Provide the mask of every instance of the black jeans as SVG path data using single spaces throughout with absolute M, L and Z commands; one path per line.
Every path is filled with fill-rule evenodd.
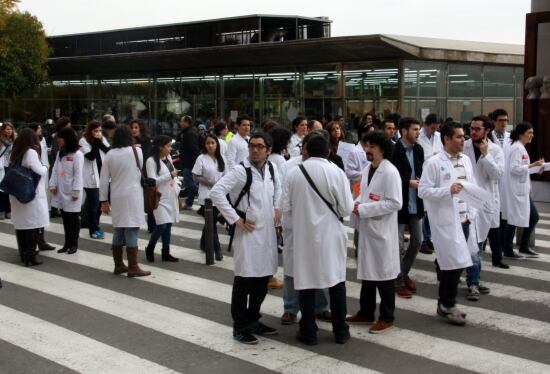
M 9 199 L 9 194 L 6 193 L 2 191 L 0 191 L 0 212 L 10 213 L 11 211 L 11 205 Z
M 231 307 L 231 312 L 233 320 L 234 330 L 234 335 L 253 328 L 261 317 L 260 309 L 268 290 L 267 286 L 270 276 L 262 277 L 245 277 L 235 276 L 232 292 Z
M 439 266 L 436 260 L 436 271 L 438 275 L 439 284 L 438 297 L 438 305 L 442 305 L 449 308 L 455 306 L 456 302 L 456 298 L 458 291 L 458 286 L 461 274 L 464 269 L 442 270 L 439 267 Z M 469 223 L 463 223 L 462 227 L 466 241 L 468 241 L 469 233 Z
M 61 212 L 65 235 L 65 243 L 64 247 L 69 248 L 74 247 L 78 247 L 78 243 L 80 227 L 80 212 L 66 212 L 62 210 Z
M 341 282 L 329 288 L 330 302 L 330 306 L 332 317 L 333 334 L 338 337 L 343 337 L 349 334 L 349 327 L 345 321 L 347 312 L 346 301 L 346 293 L 345 282 Z M 315 321 L 315 299 L 316 289 L 308 289 L 304 290 L 299 290 L 299 303 L 302 316 L 299 323 L 301 335 L 307 340 L 314 341 L 317 339 L 317 332 L 318 328 Z
M 86 218 L 88 223 L 89 233 L 91 235 L 99 230 L 99 222 L 101 213 L 100 209 L 99 192 L 99 188 L 84 188 L 86 195 Z
M 492 264 L 495 265 L 502 263 L 503 251 L 503 244 L 501 240 L 502 236 L 501 237 L 500 227 L 495 228 L 490 228 L 488 235 L 488 240 L 490 245 L 492 257 Z
M 523 232 L 521 236 L 521 241 L 519 247 L 520 252 L 527 251 L 529 248 L 529 243 L 531 235 L 535 228 L 535 227 L 539 220 L 539 214 L 537 209 L 531 197 L 529 199 L 530 205 L 529 226 L 523 229 Z M 513 251 L 513 241 L 515 234 L 516 230 L 516 226 L 508 224 L 507 223 L 505 231 L 504 248 L 504 253 L 507 255 L 512 255 Z
M 36 229 L 16 230 L 16 238 L 19 252 L 22 262 L 30 260 L 36 256 L 36 249 L 38 241 L 39 230 L 37 227 Z
M 394 322 L 395 300 L 395 295 L 394 280 L 378 281 L 373 281 L 363 280 L 360 295 L 360 310 L 357 314 L 370 321 L 375 321 L 376 299 L 376 290 L 378 289 L 381 298 L 380 307 L 380 315 L 379 319 L 385 322 Z

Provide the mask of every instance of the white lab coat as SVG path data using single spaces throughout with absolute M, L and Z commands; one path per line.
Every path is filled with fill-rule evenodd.
M 467 268 L 472 265 L 471 256 L 472 251 L 469 247 L 463 232 L 457 205 L 457 198 L 450 194 L 450 186 L 457 181 L 457 174 L 453 165 L 446 152 L 443 151 L 425 161 L 418 191 L 419 197 L 423 199 L 425 208 L 430 218 L 430 226 L 437 260 L 441 270 L 451 270 Z M 475 183 L 475 178 L 470 159 L 462 154 L 461 159 L 465 166 L 466 177 L 469 182 Z M 468 214 L 471 221 L 475 222 L 475 210 L 468 205 Z M 475 226 L 470 224 L 470 230 L 475 232 Z
M 520 141 L 516 141 L 509 146 L 507 156 L 506 169 L 504 175 L 504 192 L 505 208 L 503 211 L 503 219 L 507 220 L 507 223 L 519 227 L 529 227 L 530 206 L 529 197 L 531 189 L 531 182 L 529 174 L 529 168 L 530 160 L 529 155 L 524 146 Z
M 143 162 L 142 152 L 140 148 L 136 148 L 139 162 L 139 168 L 137 167 L 132 147 L 112 148 L 105 157 L 100 174 L 100 201 L 107 201 L 109 197 L 109 186 L 110 188 L 110 199 L 113 227 L 118 228 L 135 228 L 145 224 L 143 192 L 140 181 Z
M 227 159 L 227 154 L 228 144 L 225 139 L 221 138 L 218 138 L 219 145 L 220 149 L 220 153 L 223 158 L 226 159 Z
M 284 275 L 292 277 L 294 276 L 293 255 L 294 257 L 293 240 L 293 227 L 292 216 L 290 212 L 282 212 L 282 227 L 283 231 L 282 233 L 284 245 L 283 254 L 283 265 Z M 303 163 L 302 156 L 298 157 L 294 157 L 285 162 L 279 170 L 279 175 L 284 195 L 285 186 L 287 185 L 286 180 L 286 176 L 299 165 Z
M 218 170 L 218 165 L 217 160 L 212 159 L 208 154 L 200 154 L 197 159 L 192 170 L 192 174 L 206 178 L 210 183 L 215 184 L 218 180 L 222 178 L 227 168 L 226 162 L 223 173 Z M 200 206 L 205 204 L 204 200 L 210 197 L 210 193 L 211 187 L 201 183 L 199 183 L 198 194 L 198 198 Z
M 38 153 L 34 150 L 28 149 L 24 155 L 21 165 L 30 169 L 42 176 L 36 189 L 36 194 L 33 200 L 25 204 L 21 203 L 12 195 L 9 196 L 12 213 L 12 222 L 16 230 L 23 230 L 41 228 L 46 227 L 49 223 L 49 215 L 46 189 L 48 174 L 48 168 L 41 163 Z
M 280 171 L 287 160 L 281 154 L 275 153 L 271 153 L 268 157 L 268 159 L 271 163 L 276 165 L 279 172 L 281 172 Z
M 424 151 L 424 159 L 425 161 L 434 155 L 443 151 L 443 147 L 440 133 L 437 131 L 433 133 L 431 139 L 426 135 L 425 126 L 420 129 L 418 142 L 422 147 Z
M 40 140 L 40 144 L 41 150 L 40 159 L 43 165 L 49 168 L 49 161 L 47 145 L 46 140 L 43 136 Z
M 353 152 L 350 152 L 345 165 L 345 171 L 346 175 L 351 182 L 358 182 L 361 178 L 362 172 L 365 167 L 369 164 L 362 144 L 359 142 L 354 148 Z
M 99 173 L 96 160 L 90 160 L 84 157 L 83 176 L 83 184 L 84 188 L 99 188 L 100 184 Z M 92 150 L 92 146 L 88 142 L 86 138 L 82 137 L 79 142 L 80 147 L 80 151 L 84 155 L 88 153 Z M 105 154 L 100 148 L 99 153 L 103 165 Z M 106 138 L 107 137 L 103 137 L 103 144 L 107 147 L 109 147 L 109 144 Z
M 56 206 L 66 212 L 81 212 L 83 189 L 83 169 L 84 157 L 81 152 L 77 151 L 76 152 L 68 154 L 60 158 L 59 152 L 56 157 L 49 182 L 49 188 L 57 188 L 57 192 L 53 197 L 56 202 Z M 77 200 L 72 199 L 73 192 L 79 196 Z
M 178 199 L 180 188 L 176 180 L 172 177 L 168 168 L 161 160 L 160 163 L 160 170 L 157 174 L 157 166 L 153 157 L 149 157 L 146 162 L 147 177 L 150 178 L 155 179 L 157 188 L 161 194 L 158 208 L 153 211 L 156 224 L 160 225 L 161 224 L 179 222 L 179 204 Z
M 299 168 L 294 168 L 287 176 L 282 205 L 283 214 L 292 216 L 290 224 L 295 228 L 293 235 L 292 246 L 294 250 L 293 265 L 294 286 L 296 290 L 329 288 L 346 280 L 347 236 L 343 225 L 314 191 Z M 343 171 L 326 159 L 313 157 L 306 160 L 303 164 L 320 193 L 332 206 L 335 211 L 342 217 L 348 216 L 354 207 L 348 180 Z
M 368 185 L 368 174 L 373 164 L 368 165 L 363 171 L 361 182 L 361 193 L 357 200 L 359 204 L 359 232 L 357 278 L 361 280 L 382 281 L 395 279 L 400 272 L 400 260 L 397 215 L 402 206 L 402 193 L 401 180 L 398 170 L 389 160 L 383 160 L 374 173 Z
M 251 232 L 245 232 L 238 227 L 235 227 L 233 246 L 234 252 L 234 275 L 244 277 L 261 277 L 274 275 L 278 267 L 277 244 L 274 221 L 274 209 L 279 207 L 281 192 L 280 182 L 276 166 L 273 164 L 275 181 L 272 180 L 267 163 L 264 166 L 263 178 L 258 169 L 251 165 L 247 158 L 244 162 L 245 167 L 250 167 L 252 172 L 252 182 L 249 193 L 242 198 L 237 208 L 246 213 L 246 219 L 255 223 L 255 229 Z M 225 195 L 229 194 L 232 202 L 236 200 L 246 182 L 246 172 L 243 166 L 239 165 L 228 171 L 214 186 L 209 193 L 211 199 L 228 223 L 233 224 L 240 218 L 228 201 Z
M 290 142 L 288 148 L 288 152 L 291 157 L 297 157 L 301 155 L 301 145 L 303 140 L 303 136 L 301 139 L 295 132 L 291 137 Z
M 6 146 L 4 143 L 0 142 L 0 156 L 1 154 L 0 161 L 0 181 L 2 180 L 5 174 L 5 170 L 4 168 L 5 166 L 9 166 L 10 162 L 10 158 L 13 146 L 12 142 Z
M 242 137 L 240 134 L 236 133 L 231 140 L 228 145 L 226 154 L 227 166 L 227 170 L 229 171 L 231 170 L 242 161 L 246 160 L 249 154 L 248 147 L 248 140 Z
M 491 193 L 491 200 L 482 208 L 478 209 L 477 222 L 477 230 L 478 238 L 482 243 L 486 239 L 490 228 L 496 228 L 500 226 L 500 200 L 499 182 L 504 173 L 504 155 L 500 146 L 488 140 L 488 153 L 486 157 L 481 156 L 476 163 L 473 141 L 471 139 L 465 142 L 464 149 L 464 153 L 470 159 L 478 186 Z
M 505 130 L 504 136 L 503 145 L 501 146 L 500 142 L 496 136 L 493 129 L 493 132 L 492 130 L 491 135 L 493 142 L 505 150 L 505 148 L 509 146 L 510 144 L 510 132 L 506 131 Z

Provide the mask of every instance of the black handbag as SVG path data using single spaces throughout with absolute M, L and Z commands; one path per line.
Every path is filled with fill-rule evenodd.
M 36 195 L 36 189 L 42 177 L 29 168 L 22 166 L 20 161 L 19 161 L 5 168 L 5 175 L 3 179 L 0 183 L 0 189 L 16 198 L 20 202 L 25 204 L 33 200 Z

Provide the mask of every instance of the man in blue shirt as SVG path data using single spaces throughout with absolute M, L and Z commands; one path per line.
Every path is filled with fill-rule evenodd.
M 418 143 L 421 122 L 414 118 L 404 117 L 399 120 L 399 130 L 402 137 L 396 142 L 395 151 L 391 160 L 398 170 L 401 177 L 402 185 L 403 203 L 402 208 L 398 213 L 398 224 L 400 246 L 401 272 L 395 282 L 395 289 L 397 296 L 404 298 L 411 298 L 416 291 L 416 284 L 408 275 L 420 248 L 422 234 L 421 229 L 421 222 L 424 212 L 423 202 L 418 196 L 418 185 L 422 171 L 422 165 L 424 161 L 424 151 Z M 407 226 L 410 234 L 409 244 L 407 248 L 404 247 L 404 234 Z

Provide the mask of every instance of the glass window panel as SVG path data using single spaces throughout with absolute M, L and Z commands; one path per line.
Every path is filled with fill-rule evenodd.
M 463 123 L 467 123 L 476 115 L 481 114 L 481 100 L 469 99 L 449 99 L 447 102 L 447 117 L 452 117 L 456 121 Z
M 514 120 L 514 98 L 485 98 L 483 102 L 483 112 L 486 114 L 490 113 L 496 109 L 502 108 L 507 111 L 510 122 Z
M 524 72 L 523 67 L 516 67 L 515 69 L 516 89 L 516 93 L 515 91 L 516 98 L 521 98 L 523 97 L 524 89 Z
M 218 77 L 214 76 L 192 76 L 188 77 L 181 77 L 182 95 L 184 97 L 191 97 L 194 95 L 215 95 L 217 82 Z M 230 88 L 232 87 L 230 83 Z
M 243 74 L 239 75 L 223 75 L 224 91 L 224 98 L 230 98 L 237 99 L 239 98 L 244 99 L 253 97 L 254 87 L 254 80 L 252 74 Z
M 297 75 L 293 72 L 289 73 L 284 73 L 264 74 L 257 78 L 261 90 L 263 87 L 263 94 L 265 98 L 284 97 L 294 97 L 296 94 L 299 81 Z
M 278 99 L 275 100 L 272 99 L 264 101 L 263 112 L 262 120 L 270 119 L 274 120 L 284 125 L 289 125 L 295 117 L 296 118 L 300 113 L 300 102 L 296 100 Z
M 521 98 L 517 99 L 516 100 L 516 112 L 514 125 L 515 124 L 522 122 L 523 122 L 523 99 Z
M 319 71 L 317 72 L 310 72 L 304 73 L 303 80 L 304 78 L 304 97 L 337 97 L 341 95 L 339 88 L 339 84 L 340 74 L 335 71 Z
M 508 97 L 512 98 L 514 95 L 514 67 L 510 66 L 496 66 L 486 65 L 484 68 L 484 97 Z
M 482 97 L 482 92 L 481 65 L 451 64 L 449 64 L 448 82 L 449 92 L 449 97 Z
M 418 95 L 421 97 L 441 97 L 446 95 L 444 78 L 445 64 L 433 62 L 413 61 L 405 61 L 404 82 L 405 96 L 410 96 L 415 97 Z

